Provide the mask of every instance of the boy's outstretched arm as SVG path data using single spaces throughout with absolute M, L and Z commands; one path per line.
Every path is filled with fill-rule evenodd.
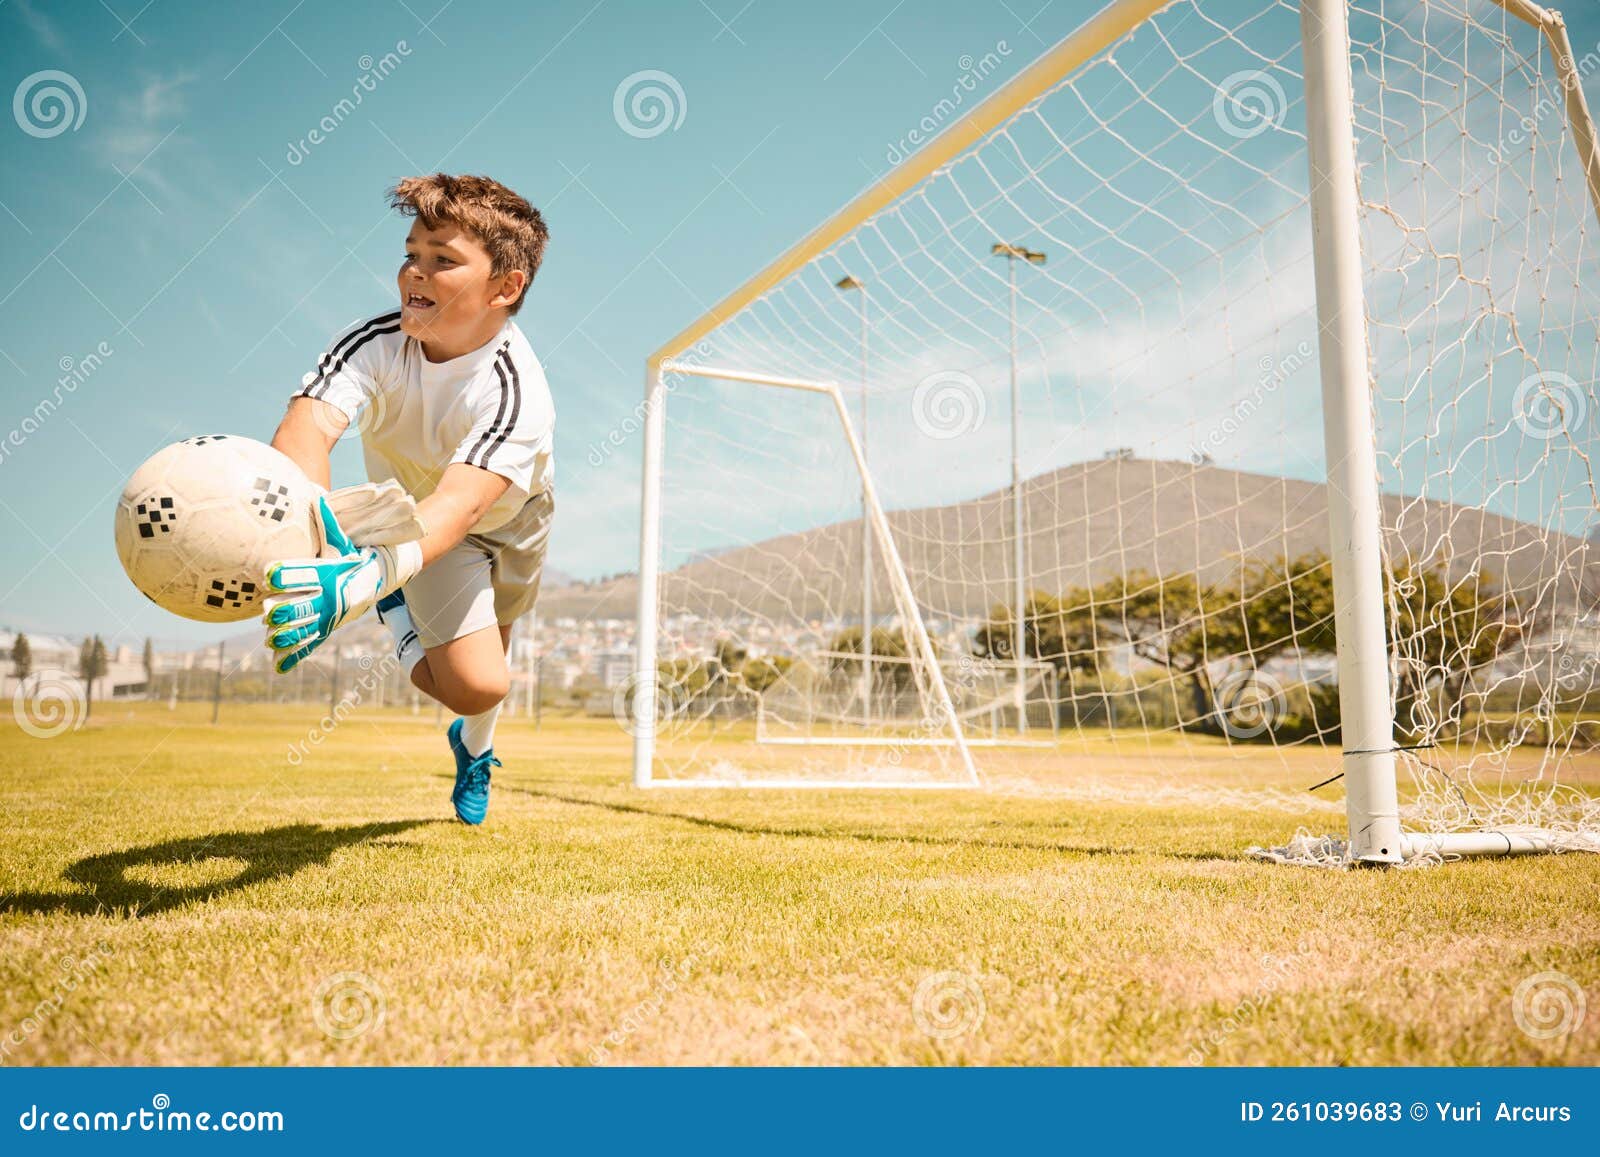
M 444 471 L 433 493 L 417 503 L 417 516 L 427 530 L 420 542 L 424 567 L 459 543 L 511 485 L 506 478 L 491 471 L 463 463 L 451 463 Z
M 271 441 L 271 445 L 296 463 L 310 480 L 326 489 L 331 487 L 330 451 L 349 422 L 344 413 L 332 404 L 317 399 L 301 396 L 292 400 Z
M 459 463 L 448 466 L 434 492 L 416 506 L 416 521 L 424 533 L 420 539 L 391 546 L 357 547 L 339 524 L 326 496 L 318 499 L 317 518 L 326 547 L 320 558 L 277 561 L 267 568 L 265 583 L 270 595 L 263 606 L 268 645 L 275 654 L 274 667 L 285 674 L 324 643 L 339 626 L 358 617 L 382 597 L 397 591 L 427 564 L 457 545 L 509 485 L 508 479 L 481 468 Z

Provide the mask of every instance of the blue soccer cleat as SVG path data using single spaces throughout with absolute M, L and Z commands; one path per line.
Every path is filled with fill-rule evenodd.
M 476 757 L 468 753 L 461 740 L 463 721 L 458 718 L 451 725 L 447 733 L 450 746 L 456 761 L 457 771 L 451 800 L 458 818 L 469 825 L 480 825 L 486 816 L 489 797 L 491 769 L 503 765 L 494 755 L 492 747 Z

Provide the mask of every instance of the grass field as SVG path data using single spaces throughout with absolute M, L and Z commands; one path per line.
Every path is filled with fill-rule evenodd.
M 1600 857 L 1578 855 L 1464 863 L 1413 871 L 1334 873 L 1256 864 L 1242 850 L 1304 828 L 1337 833 L 1343 821 L 1336 789 L 1322 802 L 1300 790 L 1331 772 L 1335 756 L 1314 749 L 1264 757 L 1219 746 L 986 754 L 1008 781 L 1040 783 L 1039 793 L 639 792 L 628 786 L 628 739 L 609 719 L 503 723 L 490 821 L 475 831 L 450 819 L 448 757 L 431 715 L 363 712 L 295 763 L 289 756 L 316 726 L 316 708 L 224 708 L 223 726 L 209 726 L 209 708 L 98 705 L 91 725 L 48 741 L 0 729 L 0 1062 L 8 1064 L 655 1064 L 659 1063 L 1586 1064 L 1600 1063 L 1600 1009 L 1548 1040 L 1518 1027 L 1512 995 L 1527 978 L 1555 971 L 1600 994 Z

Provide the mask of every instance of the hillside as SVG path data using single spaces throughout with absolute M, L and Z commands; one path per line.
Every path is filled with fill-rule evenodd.
M 1032 479 L 1024 485 L 1029 586 L 1054 592 L 1136 569 L 1220 578 L 1245 558 L 1292 556 L 1327 548 L 1325 485 L 1171 461 L 1111 460 L 1075 464 Z M 664 575 L 663 611 L 705 611 L 708 595 L 751 614 L 821 616 L 829 606 L 854 606 L 859 600 L 860 523 L 851 520 L 707 555 Z M 891 512 L 889 518 L 922 606 L 959 618 L 976 616 L 1007 596 L 1010 569 L 1009 494 L 1002 491 L 957 504 Z M 1439 542 L 1447 535 L 1454 572 L 1480 564 L 1487 574 L 1528 589 L 1576 561 L 1585 564 L 1588 590 L 1600 592 L 1600 549 L 1578 537 L 1547 533 L 1530 524 L 1463 506 L 1385 495 L 1383 520 L 1400 546 L 1415 557 L 1440 557 Z M 548 590 L 541 599 L 542 615 L 632 618 L 638 581 L 631 575 L 606 582 Z M 881 565 L 873 584 L 886 606 L 889 588 Z

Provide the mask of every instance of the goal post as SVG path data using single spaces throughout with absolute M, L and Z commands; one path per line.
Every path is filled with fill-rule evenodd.
M 959 762 L 960 777 L 952 782 L 872 777 L 858 780 L 821 778 L 801 782 L 801 786 L 871 787 L 980 786 L 980 778 L 942 671 L 878 496 L 861 442 L 837 383 L 801 379 L 732 368 L 663 361 L 654 375 L 673 373 L 821 395 L 829 400 L 858 475 L 869 528 L 864 528 L 864 541 L 880 554 L 911 650 L 907 660 L 924 704 L 918 735 L 853 740 L 857 744 L 901 747 L 935 745 L 953 747 Z M 652 622 L 647 665 L 645 643 L 641 642 L 636 671 L 637 681 L 632 700 L 633 722 L 636 730 L 635 783 L 644 787 L 659 782 L 652 777 L 661 688 L 655 656 L 655 630 Z M 864 619 L 861 659 L 863 685 L 870 687 L 874 676 L 868 626 Z M 730 782 L 743 786 L 796 786 L 788 778 L 740 779 Z M 645 599 L 650 599 L 649 617 L 654 620 L 657 610 L 654 591 L 647 597 L 641 581 L 641 622 L 645 612 Z M 651 508 L 658 511 L 660 478 L 657 474 Z M 708 786 L 709 780 L 676 781 L 691 786 Z
M 1301 12 L 1313 257 L 1327 470 L 1330 556 L 1335 604 L 1339 696 L 1350 852 L 1357 861 L 1397 862 L 1403 859 L 1396 783 L 1394 725 L 1388 676 L 1376 447 L 1369 394 L 1354 139 L 1354 124 L 1345 0 L 1303 0 Z
M 636 667 L 631 695 L 636 785 L 997 786 L 988 769 L 1061 788 L 1080 768 L 1213 766 L 1224 749 L 1274 792 L 1290 781 L 1344 793 L 1346 831 L 1338 841 L 1298 835 L 1260 855 L 1292 863 L 1391 863 L 1600 847 L 1600 491 L 1595 477 L 1600 368 L 1600 146 L 1582 88 L 1600 53 L 1577 60 L 1561 16 L 1528 0 L 1114 0 L 653 353 L 646 366 Z

